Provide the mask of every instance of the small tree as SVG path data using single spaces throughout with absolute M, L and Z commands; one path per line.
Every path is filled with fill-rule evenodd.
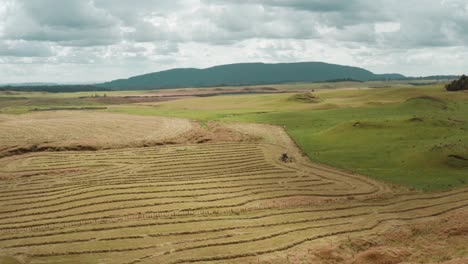
M 449 91 L 453 91 L 468 90 L 468 78 L 466 75 L 462 75 L 459 80 L 455 80 L 449 84 L 446 85 L 446 90 Z

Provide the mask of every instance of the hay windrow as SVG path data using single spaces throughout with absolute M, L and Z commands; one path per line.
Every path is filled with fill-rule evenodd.
M 282 128 L 268 125 L 208 123 L 204 124 L 176 119 L 154 119 L 155 123 L 147 123 L 150 119 L 138 119 L 132 120 L 137 127 L 112 130 L 112 123 L 105 122 L 91 129 L 105 133 L 112 132 L 115 137 L 106 139 L 109 145 L 83 144 L 73 145 L 64 137 L 59 141 L 33 145 L 34 139 L 25 138 L 19 131 L 19 138 L 32 145 L 27 149 L 18 144 L 6 149 L 12 154 L 0 159 L 0 255 L 20 257 L 31 263 L 70 263 L 96 261 L 103 263 L 166 263 L 216 262 L 243 263 L 259 257 L 286 254 L 310 243 L 374 234 L 397 225 L 421 221 L 468 209 L 468 188 L 429 194 L 395 190 L 385 184 L 357 174 L 310 162 Z M 63 133 L 68 127 L 45 126 L 35 128 L 37 133 Z M 127 122 L 126 116 L 103 114 L 100 118 L 104 116 Z M 75 121 L 81 119 L 70 112 L 61 114 Z M 40 121 L 39 115 L 37 120 L 22 120 L 26 123 L 47 124 Z M 89 119 L 80 121 L 83 126 L 90 125 Z M 286 153 L 289 162 L 282 161 L 281 156 Z M 56 113 L 47 113 L 64 122 Z M 67 147 L 58 148 L 59 142 Z M 143 137 L 149 132 L 152 138 Z M 79 132 L 87 135 L 85 129 Z

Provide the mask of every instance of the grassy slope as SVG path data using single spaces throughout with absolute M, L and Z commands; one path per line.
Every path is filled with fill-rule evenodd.
M 368 108 L 325 110 L 299 113 L 295 112 L 264 115 L 254 121 L 273 123 L 285 126 L 290 134 L 311 158 L 318 161 L 390 181 L 420 188 L 429 189 L 435 189 L 453 186 L 464 183 L 466 179 L 466 168 L 448 166 L 447 154 L 455 154 L 467 156 L 467 151 L 460 146 L 461 142 L 468 142 L 468 137 L 466 131 L 467 126 L 446 121 L 447 116 L 442 113 L 422 110 L 414 105 L 405 104 Z M 423 121 L 408 121 L 413 115 L 424 116 Z M 453 144 L 458 146 L 452 149 L 448 146 Z M 465 105 L 463 110 L 467 113 L 468 109 Z M 441 146 L 440 150 L 434 146 Z
M 453 155 L 468 157 L 468 92 L 447 93 L 440 86 L 430 87 L 379 89 L 319 90 L 314 94 L 320 97 L 317 103 L 307 103 L 289 100 L 293 94 L 220 96 L 205 98 L 195 98 L 145 105 L 110 105 L 108 111 L 143 115 L 157 115 L 183 117 L 204 121 L 213 120 L 267 123 L 285 126 L 288 132 L 312 160 L 355 171 L 374 177 L 422 189 L 433 190 L 446 188 L 463 184 L 468 180 L 466 162 L 448 156 Z M 94 93 L 55 94 L 39 93 L 19 93 L 15 95 L 7 94 L 0 96 L 0 113 L 23 113 L 33 108 L 69 106 L 89 106 L 93 104 L 76 98 Z M 136 92 L 115 92 L 115 96 L 137 94 Z M 423 96 L 430 96 L 438 100 L 428 99 L 406 100 Z M 27 97 L 27 99 L 11 100 L 11 97 Z M 291 85 L 296 87 L 306 84 Z
M 313 160 L 354 171 L 391 182 L 426 190 L 444 189 L 464 184 L 468 181 L 468 168 L 466 162 L 449 157 L 450 154 L 468 157 L 468 93 L 447 93 L 440 87 L 411 88 L 371 90 L 346 90 L 320 91 L 316 93 L 322 99 L 320 103 L 312 104 L 290 101 L 291 94 L 271 95 L 226 96 L 206 98 L 197 98 L 161 103 L 151 106 L 129 106 L 110 109 L 112 111 L 146 115 L 165 115 L 191 118 L 201 120 L 214 120 L 268 123 L 284 126 L 292 137 L 309 156 Z M 429 95 L 431 98 L 411 99 Z

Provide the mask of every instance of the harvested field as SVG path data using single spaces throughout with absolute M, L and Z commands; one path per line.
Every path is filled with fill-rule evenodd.
M 146 117 L 82 111 L 53 111 L 45 113 L 39 112 L 17 116 L 3 115 L 0 118 L 0 157 L 9 153 L 26 152 L 43 149 L 63 149 L 97 148 L 112 148 L 124 146 L 130 146 L 166 142 L 190 131 L 195 125 L 191 122 L 184 119 L 153 117 Z
M 194 97 L 210 97 L 222 95 L 262 94 L 277 94 L 297 92 L 301 92 L 305 93 L 311 91 L 311 89 L 291 89 L 257 86 L 252 87 L 205 88 L 177 89 L 160 90 L 141 93 L 136 93 L 132 95 L 123 95 L 109 96 L 105 95 L 99 96 L 84 96 L 79 98 L 82 100 L 96 103 L 113 105 L 118 104 L 136 104 L 140 103 L 145 104 L 150 104 L 187 98 Z
M 247 141 L 243 138 L 230 138 L 231 142 L 168 145 L 142 148 L 126 148 L 91 151 L 41 152 L 10 156 L 0 159 L 0 177 L 2 184 L 0 195 L 0 255 L 29 263 L 223 263 L 255 263 L 271 255 L 288 253 L 306 245 L 332 240 L 340 241 L 350 237 L 367 236 L 406 224 L 416 223 L 454 212 L 465 212 L 468 207 L 468 188 L 430 194 L 402 192 L 365 177 L 308 162 L 283 131 L 278 127 L 262 125 L 230 124 L 227 131 L 235 130 L 261 140 Z M 278 159 L 286 151 L 295 161 L 286 163 Z M 3 117 L 4 122 L 11 122 L 9 117 Z
M 220 95 L 245 94 L 269 94 L 280 93 L 303 92 L 308 92 L 313 89 L 295 88 L 288 87 L 286 88 L 277 87 L 261 86 L 257 86 L 239 87 L 233 86 L 235 87 L 225 87 L 186 89 L 176 89 L 160 90 L 153 92 L 149 92 L 141 96 L 146 96 L 150 95 L 158 97 L 182 97 L 197 96 L 204 97 Z

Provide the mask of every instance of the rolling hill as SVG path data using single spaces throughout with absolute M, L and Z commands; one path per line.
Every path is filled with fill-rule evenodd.
M 184 68 L 174 69 L 137 76 L 126 79 L 121 79 L 96 85 L 96 86 L 120 90 L 145 89 L 162 89 L 188 87 L 233 86 L 244 85 L 274 84 L 292 82 L 316 82 L 341 79 L 349 79 L 361 81 L 366 81 L 380 79 L 400 79 L 406 77 L 399 74 L 375 74 L 362 68 L 317 62 L 304 62 L 300 63 L 283 63 L 279 64 L 247 63 L 224 65 L 204 69 L 188 68 Z

